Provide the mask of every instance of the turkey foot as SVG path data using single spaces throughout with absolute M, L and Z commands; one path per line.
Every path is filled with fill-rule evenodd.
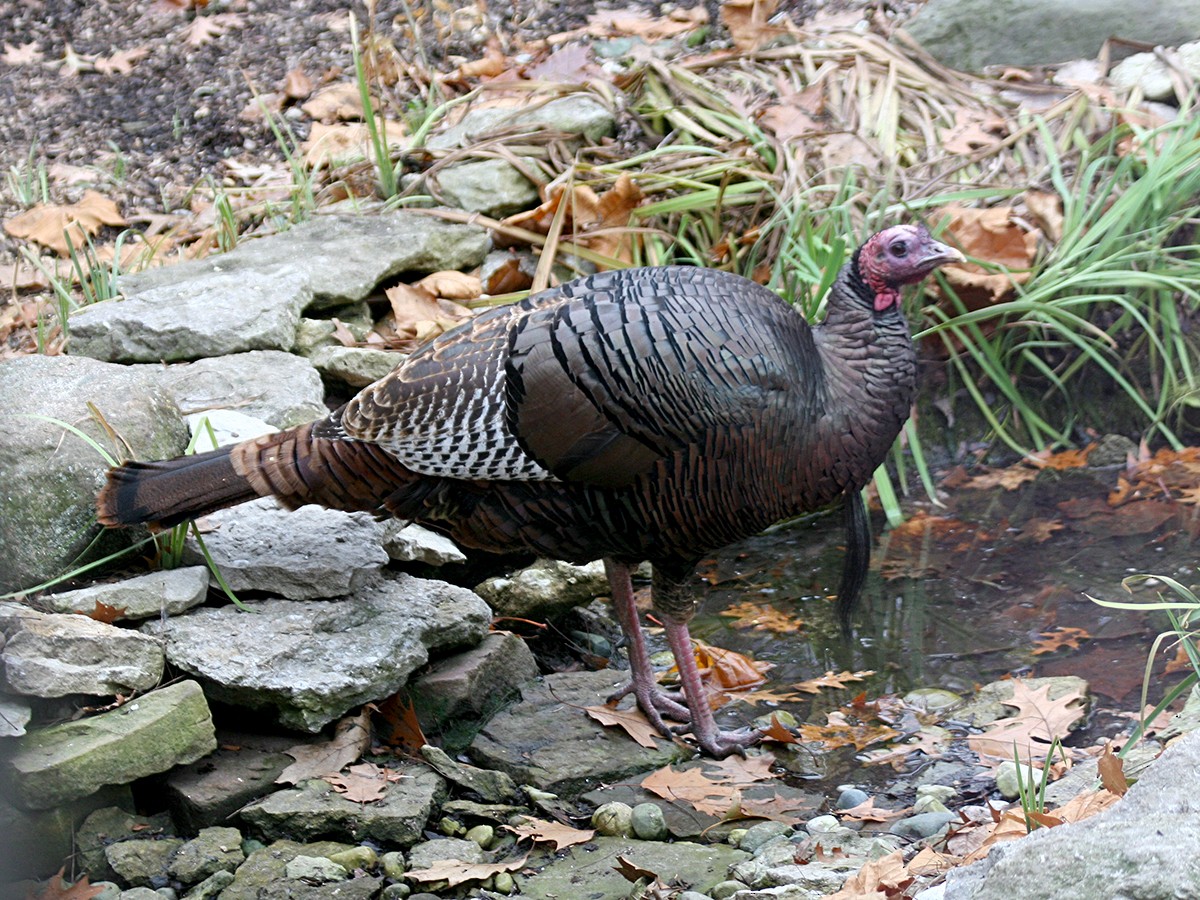
M 686 623 L 672 623 L 668 621 L 665 627 L 667 638 L 679 670 L 681 683 L 691 714 L 689 726 L 674 731 L 688 730 L 703 751 L 715 758 L 723 758 L 733 753 L 743 755 L 746 748 L 758 744 L 765 737 L 762 731 L 748 728 L 735 731 L 723 731 L 718 729 L 707 698 L 707 692 L 701 680 Z

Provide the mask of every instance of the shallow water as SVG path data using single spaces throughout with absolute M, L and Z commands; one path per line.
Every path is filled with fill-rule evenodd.
M 823 723 L 823 714 L 864 691 L 868 699 L 918 688 L 946 688 L 968 697 L 975 687 L 1008 675 L 1079 675 L 1089 682 L 1098 710 L 1138 711 L 1144 669 L 1153 636 L 1169 627 L 1164 614 L 1110 610 L 1090 601 L 1085 594 L 1116 600 L 1131 599 L 1120 584 L 1126 576 L 1139 573 L 1167 574 L 1188 585 L 1196 579 L 1197 507 L 1160 503 L 1111 515 L 1103 499 L 1115 481 L 1115 473 L 1084 470 L 1046 473 L 1014 490 L 957 490 L 937 509 L 926 500 L 906 505 L 911 522 L 894 532 L 876 522 L 872 564 L 851 641 L 839 636 L 830 596 L 837 591 L 843 535 L 839 513 L 793 523 L 729 548 L 699 568 L 714 583 L 701 589 L 704 600 L 692 628 L 695 638 L 775 664 L 764 687 L 777 691 L 827 672 L 874 670 L 875 674 L 842 690 L 825 690 L 811 699 L 780 704 L 803 721 Z M 745 601 L 774 608 L 803 621 L 799 630 L 781 634 L 741 627 L 720 612 Z M 1035 641 L 1057 627 L 1085 629 L 1079 648 L 1034 655 Z M 1110 714 L 1095 712 L 1080 741 L 1114 733 L 1128 724 Z M 1150 703 L 1183 676 L 1161 674 L 1170 654 L 1162 654 L 1155 664 Z M 733 704 L 725 714 L 731 723 L 770 709 Z M 1156 590 L 1146 587 L 1138 595 L 1152 599 Z

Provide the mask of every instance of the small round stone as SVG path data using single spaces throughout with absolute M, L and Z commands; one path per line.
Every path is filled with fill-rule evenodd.
M 382 855 L 381 862 L 384 874 L 387 878 L 400 881 L 407 869 L 405 855 L 399 851 L 390 851 Z
M 639 804 L 631 810 L 631 825 L 634 835 L 642 840 L 659 841 L 666 840 L 669 834 L 663 811 L 657 804 L 647 802 Z
M 496 892 L 503 894 L 511 894 L 515 888 L 515 883 L 511 874 L 506 872 L 501 872 L 494 875 L 493 888 Z
M 623 802 L 615 801 L 600 806 L 592 815 L 592 824 L 598 833 L 605 836 L 628 837 L 633 836 L 632 823 L 632 807 Z
M 749 890 L 748 886 L 740 881 L 732 880 L 729 880 L 718 883 L 709 889 L 709 895 L 715 900 L 727 900 L 739 891 Z
M 380 895 L 381 900 L 405 900 L 411 893 L 411 888 L 407 883 L 400 882 L 388 885 L 384 888 Z
M 357 869 L 366 870 L 373 869 L 378 861 L 378 856 L 375 850 L 369 846 L 362 845 L 330 854 L 326 857 L 351 872 Z
M 452 818 L 444 817 L 439 821 L 439 829 L 441 833 L 447 836 L 453 837 L 464 834 L 466 830 L 462 824 Z
M 849 809 L 866 802 L 870 799 L 869 795 L 864 791 L 855 787 L 850 787 L 843 790 L 839 795 L 836 805 L 837 809 Z
M 494 842 L 495 838 L 495 832 L 493 826 L 485 824 L 481 824 L 468 829 L 465 835 L 465 838 L 476 843 L 485 850 L 490 848 Z
M 744 837 L 748 829 L 744 828 L 735 828 L 730 831 L 725 839 L 727 843 L 734 847 L 740 847 L 740 842 Z
M 805 825 L 806 831 L 811 835 L 815 835 L 832 832 L 842 827 L 838 819 L 832 815 L 822 815 L 809 820 Z
M 756 824 L 747 829 L 739 842 L 738 846 L 741 850 L 752 853 L 768 841 L 777 836 L 790 832 L 791 828 L 783 822 L 768 820 Z

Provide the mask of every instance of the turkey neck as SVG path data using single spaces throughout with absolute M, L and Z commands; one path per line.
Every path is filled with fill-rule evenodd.
M 909 414 L 916 390 L 916 355 L 909 331 L 897 301 L 881 314 L 874 310 L 874 293 L 859 276 L 857 252 L 851 262 L 844 266 L 831 289 L 825 320 L 811 329 L 823 379 L 808 453 L 799 454 L 803 464 L 797 474 L 808 508 L 830 502 L 841 493 L 862 488 L 888 452 Z

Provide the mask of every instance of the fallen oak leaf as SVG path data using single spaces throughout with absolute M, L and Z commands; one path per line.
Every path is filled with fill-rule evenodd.
M 68 884 L 64 879 L 65 865 L 44 885 L 36 893 L 31 889 L 27 895 L 27 900 L 89 900 L 105 891 L 105 887 L 98 885 L 91 885 L 86 875 L 77 882 Z
M 96 234 L 102 226 L 123 226 L 128 224 L 113 201 L 94 190 L 87 190 L 78 203 L 58 206 L 40 204 L 4 222 L 4 230 L 11 236 L 30 240 L 47 247 L 64 257 L 69 256 L 72 245 L 77 247 L 87 242 L 85 238 Z
M 613 869 L 629 882 L 635 883 L 643 879 L 649 879 L 653 884 L 659 881 L 657 874 L 647 869 L 641 867 L 632 862 L 623 855 L 619 855 Z
M 653 749 L 657 747 L 656 739 L 661 737 L 657 730 L 637 707 L 621 710 L 611 705 L 584 707 L 584 711 L 591 717 L 605 726 L 622 728 L 630 737 L 642 747 Z
M 1054 631 L 1040 633 L 1041 639 L 1034 642 L 1033 655 L 1052 653 L 1063 648 L 1080 649 L 1080 641 L 1091 638 L 1090 633 L 1085 629 L 1073 627 L 1056 626 Z
M 385 770 L 371 763 L 361 763 L 350 767 L 344 773 L 323 775 L 323 779 L 348 800 L 362 804 L 381 800 L 386 793 L 387 779 Z
M 824 675 L 798 683 L 792 686 L 797 690 L 812 694 L 816 694 L 825 688 L 842 689 L 850 682 L 861 681 L 870 676 L 875 674 L 875 670 L 865 670 L 854 672 L 845 670 L 836 674 L 828 670 Z
M 110 624 L 122 618 L 128 607 L 116 607 L 96 600 L 94 609 L 90 611 L 76 610 L 77 614 L 85 615 L 95 620 L 106 624 Z
M 335 728 L 335 734 L 330 740 L 315 744 L 301 744 L 284 751 L 296 760 L 283 771 L 274 782 L 278 784 L 294 784 L 310 778 L 320 778 L 325 775 L 338 773 L 349 764 L 355 762 L 370 746 L 370 709 L 365 707 L 359 715 L 341 719 Z
M 521 824 L 503 826 L 521 838 L 529 838 L 535 842 L 553 842 L 555 851 L 591 840 L 596 835 L 593 829 L 580 830 L 560 823 L 547 821 L 525 816 Z
M 866 900 L 866 898 L 881 898 L 898 897 L 914 880 L 904 863 L 902 852 L 898 850 L 881 858 L 867 862 L 856 874 L 847 879 L 840 890 L 828 896 L 824 900 Z
M 526 854 L 517 859 L 494 863 L 469 863 L 456 859 L 440 860 L 428 868 L 410 870 L 404 873 L 404 877 L 419 882 L 429 882 L 446 881 L 450 888 L 471 881 L 481 881 L 501 873 L 515 871 L 523 867 L 530 856 Z

